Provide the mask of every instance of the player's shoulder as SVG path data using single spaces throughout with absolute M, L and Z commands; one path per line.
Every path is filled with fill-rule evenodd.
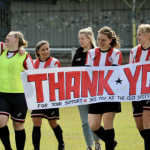
M 59 63 L 59 60 L 53 57 L 49 57 L 53 60 L 51 61 L 57 62 L 58 61 Z
M 141 45 L 139 45 L 131 49 L 132 52 L 137 51 L 137 50 L 140 46 L 141 49 Z
M 91 53 L 96 53 L 94 52 L 98 49 L 96 48 L 92 48 L 94 49 L 90 49 L 89 52 L 89 53 L 93 54 Z
M 34 59 L 33 62 L 35 65 L 35 62 L 39 61 L 39 59 Z
M 0 42 L 0 49 L 1 51 L 6 50 L 8 50 L 5 44 L 6 43 Z
M 119 52 L 120 53 L 122 52 L 118 49 L 114 48 L 113 47 L 113 51 L 117 53 Z
M 0 45 L 6 45 L 2 42 L 0 42 Z

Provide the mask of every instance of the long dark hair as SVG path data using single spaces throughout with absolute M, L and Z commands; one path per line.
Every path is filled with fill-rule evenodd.
M 120 44 L 121 42 L 119 38 L 120 37 L 117 37 L 115 32 L 109 27 L 107 26 L 105 26 L 99 30 L 98 33 L 107 35 L 107 36 L 110 40 L 112 37 L 112 42 L 110 44 L 112 48 L 120 48 Z

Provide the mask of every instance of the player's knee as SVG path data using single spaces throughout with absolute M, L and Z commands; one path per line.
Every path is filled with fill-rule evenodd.
M 42 118 L 37 117 L 33 117 L 32 119 L 33 123 L 33 126 L 40 127 L 41 127 L 42 123 Z
M 1 128 L 7 125 L 8 120 L 8 116 L 2 115 L 0 115 L 0 128 Z
M 141 131 L 145 128 L 142 127 L 144 126 L 140 124 L 136 124 L 136 128 L 140 131 Z
M 144 129 L 150 129 L 150 122 L 149 118 L 145 118 L 143 121 Z
M 49 124 L 51 127 L 53 129 L 57 127 L 57 121 L 55 120 L 49 120 Z
M 24 129 L 24 123 L 17 122 L 13 122 L 13 126 L 15 131 L 19 131 Z
M 37 127 L 41 127 L 41 122 L 36 121 L 32 123 L 34 124 L 33 125 Z
M 95 123 L 90 122 L 89 125 L 92 131 L 95 131 L 99 129 L 100 125 Z
M 104 129 L 107 130 L 114 128 L 113 127 L 113 125 L 109 123 L 105 123 L 107 124 L 104 124 Z
M 106 121 L 104 121 L 104 129 L 106 130 L 114 128 L 113 127 L 113 122 L 108 120 Z

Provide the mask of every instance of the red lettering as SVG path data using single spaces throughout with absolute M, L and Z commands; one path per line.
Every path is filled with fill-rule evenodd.
M 49 87 L 50 97 L 50 101 L 55 101 L 56 99 L 55 93 L 55 89 L 59 89 L 59 100 L 64 100 L 65 99 L 65 95 L 64 80 L 64 72 L 58 72 L 58 81 L 56 84 L 55 79 L 55 73 L 51 73 L 47 74 L 49 75 Z
M 146 64 L 142 66 L 142 85 L 141 94 L 143 94 L 150 93 L 150 86 L 146 87 L 147 77 L 147 72 L 150 72 L 150 64 Z
M 140 65 L 136 67 L 136 70 L 134 76 L 132 76 L 131 70 L 128 68 L 124 68 L 124 71 L 127 77 L 130 84 L 130 89 L 129 94 L 132 95 L 136 95 L 136 86 L 140 72 L 141 68 L 141 65 Z
M 103 95 L 104 87 L 106 91 L 109 95 L 114 95 L 114 93 L 108 83 L 108 81 L 112 74 L 114 70 L 109 70 L 106 77 L 105 78 L 104 80 L 104 71 L 102 70 L 103 71 L 99 71 L 99 84 L 98 95 Z
M 36 91 L 37 99 L 37 103 L 44 102 L 43 88 L 42 83 L 43 80 L 47 80 L 47 74 L 35 74 L 33 75 L 28 75 L 28 82 L 35 82 Z
M 97 91 L 97 87 L 98 75 L 98 71 L 93 71 L 92 83 L 91 80 L 87 71 L 83 71 L 82 74 L 82 97 L 88 97 L 88 89 L 91 95 L 92 96 L 96 96 Z
M 71 91 L 75 92 L 74 93 L 74 98 L 79 98 L 80 96 L 80 76 L 81 72 L 79 71 L 75 71 L 71 72 L 66 72 L 66 99 L 70 99 L 71 97 Z M 74 78 L 74 84 L 72 87 L 72 78 Z

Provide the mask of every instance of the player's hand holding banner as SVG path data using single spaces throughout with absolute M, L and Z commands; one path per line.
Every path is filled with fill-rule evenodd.
M 68 67 L 58 68 L 42 69 L 28 70 L 22 73 L 21 76 L 28 108 L 29 110 L 63 107 L 86 104 L 102 102 L 106 102 L 137 101 L 146 100 L 150 98 L 150 65 L 148 61 L 144 63 L 139 63 L 120 66 L 111 66 L 89 67 Z

